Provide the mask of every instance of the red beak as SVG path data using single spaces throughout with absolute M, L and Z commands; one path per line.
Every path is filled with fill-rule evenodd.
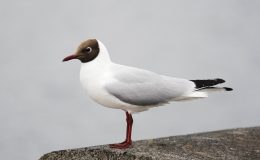
M 78 56 L 74 54 L 72 55 L 71 55 L 67 57 L 66 56 L 63 60 L 63 62 L 68 61 L 74 59 L 78 58 L 76 57 Z

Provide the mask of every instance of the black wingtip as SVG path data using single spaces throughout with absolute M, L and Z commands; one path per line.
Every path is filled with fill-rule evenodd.
M 223 79 L 218 78 L 216 79 L 215 79 L 218 84 L 223 83 L 226 81 Z
M 226 87 L 225 87 L 223 88 L 227 91 L 232 91 L 234 89 Z
M 193 82 L 194 82 L 197 89 L 203 88 L 206 87 L 214 86 L 218 84 L 224 83 L 226 81 L 220 78 L 216 78 L 214 79 L 199 80 L 189 80 Z

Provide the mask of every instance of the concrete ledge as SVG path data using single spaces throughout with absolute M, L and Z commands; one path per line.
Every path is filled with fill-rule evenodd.
M 122 160 L 158 160 L 158 159 L 165 160 L 196 160 L 222 159 L 239 160 L 243 159 L 250 160 L 260 160 L 260 127 L 256 127 L 252 128 L 246 128 L 226 130 L 195 134 L 180 136 L 176 136 L 147 140 L 143 140 L 134 142 L 132 147 L 125 150 L 111 149 L 106 145 L 66 150 L 56 151 L 43 155 L 40 160 L 103 160 L 119 159 Z

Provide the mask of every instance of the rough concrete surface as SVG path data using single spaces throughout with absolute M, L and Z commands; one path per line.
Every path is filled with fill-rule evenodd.
M 214 160 L 218 159 L 233 160 L 260 160 L 260 127 L 256 127 L 252 128 L 246 128 L 226 130 L 195 134 L 180 136 L 176 136 L 147 140 L 143 140 L 134 142 L 131 148 L 122 150 L 110 148 L 106 145 L 66 150 L 56 151 L 43 155 L 40 160 L 106 160 L 114 159 L 127 160 L 190 160 L 208 160 L 212 159 Z

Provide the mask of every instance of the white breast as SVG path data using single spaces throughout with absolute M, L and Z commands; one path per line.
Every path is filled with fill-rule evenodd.
M 101 72 L 100 70 L 91 71 L 86 67 L 82 66 L 81 68 L 80 75 L 80 80 L 83 87 L 87 92 L 87 93 L 93 100 L 102 105 L 106 107 L 113 108 L 121 109 L 125 109 L 125 108 L 127 105 L 120 101 L 116 98 L 108 93 L 103 86 L 104 86 L 105 83 L 109 83 L 109 80 L 112 80 L 111 77 L 103 68 Z

